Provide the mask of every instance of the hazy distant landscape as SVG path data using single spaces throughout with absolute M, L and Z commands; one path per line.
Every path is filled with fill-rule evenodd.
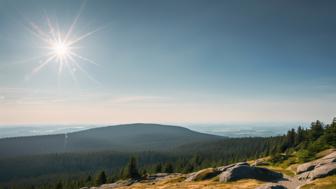
M 84 125 L 86 126 L 80 125 L 38 125 L 40 126 L 32 125 L 14 125 L 10 126 L 0 126 L 0 138 L 14 137 L 25 136 L 47 135 L 52 134 L 62 134 L 77 131 L 88 129 L 97 126 L 91 125 Z
M 260 124 L 250 124 L 252 125 L 244 124 L 187 124 L 183 126 L 195 131 L 211 134 L 229 137 L 253 137 L 257 136 L 262 137 L 283 135 L 291 128 L 299 126 L 299 124 L 292 123 L 278 124 L 271 123 L 267 124 L 264 123 Z M 22 125 L 0 126 L 0 138 L 25 136 L 47 135 L 52 134 L 61 134 L 78 131 L 85 130 L 91 128 L 100 127 L 105 125 L 82 125 L 76 125 L 29 125 Z M 306 123 L 301 125 L 307 125 Z

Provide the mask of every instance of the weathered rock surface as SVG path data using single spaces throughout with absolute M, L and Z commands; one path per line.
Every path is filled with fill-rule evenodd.
M 298 175 L 297 174 L 297 178 L 300 180 L 306 180 L 310 179 L 310 173 L 312 172 L 309 171 L 307 172 L 302 173 Z
M 232 167 L 236 165 L 237 164 L 232 164 L 228 165 L 215 168 L 216 170 L 222 172 L 227 170 L 227 169 Z
M 134 183 L 138 182 L 137 180 L 129 179 L 127 180 L 121 180 L 114 183 L 108 184 L 104 184 L 97 188 L 102 189 L 111 189 L 120 187 L 125 186 L 129 186 L 133 184 Z M 94 189 L 97 187 L 92 187 L 89 189 Z
M 221 182 L 225 182 L 234 181 L 242 179 L 255 179 L 263 181 L 269 181 L 279 179 L 283 177 L 281 173 L 278 173 L 265 168 L 251 166 L 244 164 L 237 164 L 234 166 L 229 168 L 223 172 L 219 175 L 219 181 Z
M 254 166 L 258 166 L 269 165 L 269 164 L 265 158 L 261 158 L 256 160 L 250 165 Z
M 162 178 L 163 178 L 169 175 L 168 173 L 157 173 L 155 174 L 147 175 L 146 178 L 148 180 L 156 180 Z
M 303 164 L 297 167 L 297 169 L 298 179 L 303 180 L 313 180 L 318 178 L 322 178 L 331 175 L 336 174 L 336 152 L 334 152 L 324 157 L 314 161 Z
M 200 171 L 191 173 L 187 175 L 187 177 L 186 181 L 198 181 L 206 179 L 208 179 L 212 178 L 229 169 L 235 166 L 249 166 L 249 164 L 245 162 L 240 162 L 238 163 L 232 164 L 215 168 L 209 168 L 201 170 Z
M 314 168 L 317 164 L 316 162 L 309 162 L 298 166 L 297 169 L 297 174 L 300 174 L 304 172 L 313 170 Z
M 188 177 L 187 178 L 185 181 L 199 181 L 203 180 L 210 179 L 218 175 L 219 173 L 220 175 L 220 171 L 216 170 L 218 169 L 212 168 L 206 168 L 208 169 L 204 169 L 199 171 L 192 174 Z
M 331 164 L 326 164 L 322 166 L 320 166 L 316 168 L 312 171 L 311 172 L 310 176 L 308 177 L 313 180 L 318 178 L 322 178 L 333 174 L 336 174 L 336 163 L 329 163 Z
M 255 188 L 258 189 L 287 189 L 287 188 L 281 185 L 277 184 L 268 184 Z
M 324 166 L 322 165 L 329 164 L 335 162 L 336 162 L 336 152 L 334 152 L 324 157 L 317 160 L 311 162 L 305 163 L 297 167 L 297 174 L 304 173 L 302 172 L 310 171 L 319 166 Z

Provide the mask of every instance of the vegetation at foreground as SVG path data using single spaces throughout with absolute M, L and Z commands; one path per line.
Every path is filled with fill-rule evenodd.
M 321 122 L 317 120 L 316 122 L 311 123 L 310 128 L 304 129 L 301 127 L 288 131 L 286 136 L 284 136 L 284 140 L 281 149 L 278 153 L 271 154 L 271 158 L 270 162 L 275 165 L 279 165 L 285 167 L 297 163 L 302 163 L 310 161 L 315 159 L 319 157 L 319 152 L 323 151 L 323 150 L 336 147 L 336 120 L 334 119 L 332 123 L 325 125 Z

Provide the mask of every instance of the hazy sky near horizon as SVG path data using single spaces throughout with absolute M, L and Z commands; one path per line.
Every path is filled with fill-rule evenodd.
M 49 123 L 117 123 L 140 122 L 171 123 L 277 122 L 308 122 L 318 119 L 329 122 L 336 114 L 336 2 L 331 1 L 229 0 L 125 0 L 73 1 L 59 0 L 55 1 L 33 0 L 0 0 L 0 124 Z M 37 72 L 32 71 L 43 62 L 46 51 L 42 48 L 43 42 L 30 31 L 36 26 L 48 32 L 48 17 L 53 24 L 57 23 L 62 35 L 67 31 L 80 11 L 80 16 L 74 28 L 72 37 L 78 37 L 88 32 L 98 30 L 78 43 L 79 47 L 75 52 L 94 61 L 98 66 L 79 58 L 78 63 L 87 73 L 68 65 L 71 69 L 59 71 L 59 62 L 54 60 Z M 70 74 L 74 73 L 76 80 Z

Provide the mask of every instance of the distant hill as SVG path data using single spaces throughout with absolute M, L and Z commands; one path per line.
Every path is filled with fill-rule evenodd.
M 173 149 L 180 146 L 197 142 L 204 142 L 215 141 L 223 138 L 223 137 L 196 132 L 182 127 L 153 124 L 146 124 L 136 123 L 138 124 L 133 124 L 110 126 L 90 129 L 82 131 L 65 134 L 49 135 L 24 137 L 20 137 L 0 139 L 0 157 L 11 157 L 18 156 L 56 153 L 73 152 L 85 152 L 108 151 L 127 151 L 131 152 L 138 151 L 165 151 Z

